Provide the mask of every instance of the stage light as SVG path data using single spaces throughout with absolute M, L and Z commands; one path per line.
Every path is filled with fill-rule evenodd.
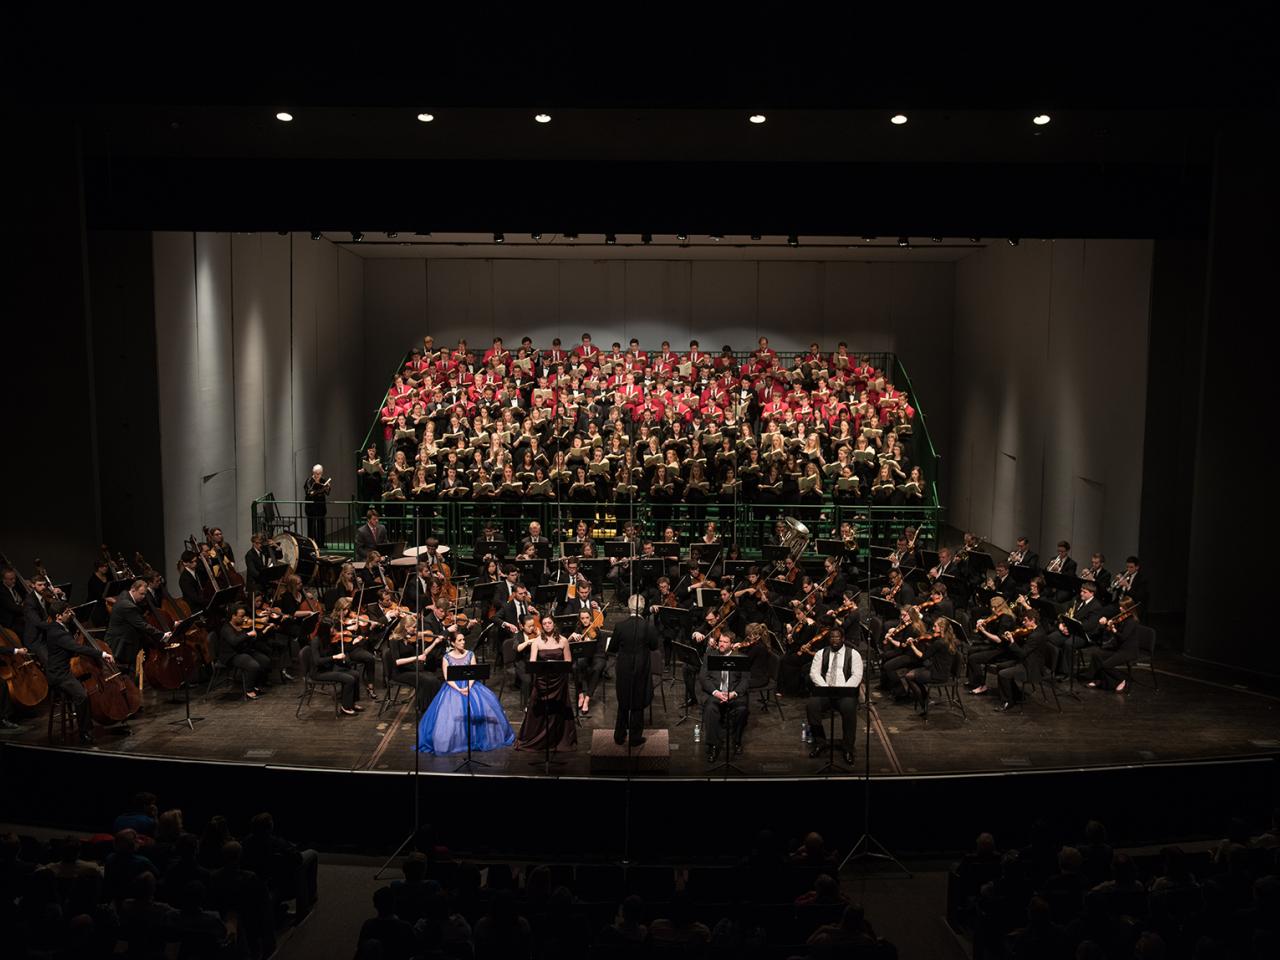
M 363 239 L 363 233 L 359 231 L 351 231 L 351 237 L 353 242 L 361 242 Z
M 676 239 L 681 242 L 686 242 L 689 236 L 685 233 L 679 233 L 676 235 Z
M 535 241 L 540 241 L 542 238 L 542 232 L 534 232 L 530 234 L 531 239 Z
M 294 118 L 291 113 L 285 111 L 276 112 L 275 118 L 279 121 L 284 122 L 292 122 Z
M 538 123 L 545 124 L 551 122 L 551 115 L 546 113 L 537 113 L 534 118 Z
M 724 235 L 718 234 L 711 234 L 710 237 L 713 241 L 718 242 L 724 239 Z
M 766 120 L 766 116 L 762 114 L 754 114 L 749 117 L 749 121 L 754 124 L 763 124 Z
M 1051 119 L 1050 115 L 1046 114 L 1038 114 L 1033 119 L 1033 124 L 1040 126 L 1047 125 Z
M 389 239 L 394 239 L 399 236 L 397 231 L 388 231 L 385 236 Z
M 1015 237 L 1010 237 L 1007 241 L 1009 245 L 1015 247 L 1019 245 L 1019 238 Z
M 861 239 L 865 242 L 872 242 L 878 238 L 874 236 L 868 236 L 864 235 Z
M 787 243 L 792 247 L 797 247 L 799 244 L 799 240 L 798 235 L 794 234 L 790 234 L 787 238 Z
M 981 242 L 981 238 L 979 237 L 970 237 L 969 239 L 971 243 L 977 243 Z
M 435 119 L 433 114 L 425 112 L 423 112 L 416 115 L 417 120 L 424 123 L 430 123 Z
M 500 244 L 505 241 L 505 235 L 501 232 L 495 232 L 493 235 L 493 242 Z
M 761 240 L 761 234 L 750 234 L 750 240 L 757 241 Z
M 897 245 L 900 247 L 907 247 L 910 245 L 910 241 L 908 237 L 902 236 L 897 239 Z
M 322 238 L 322 234 L 318 231 L 310 231 L 310 238 L 317 241 Z
M 652 241 L 652 234 L 648 233 L 641 233 L 641 240 L 642 244 L 650 244 Z
M 608 232 L 605 236 L 605 243 L 611 245 L 616 244 L 616 235 Z
M 943 237 L 939 236 L 934 236 L 930 239 L 935 243 L 940 243 L 943 241 Z
M 902 125 L 908 123 L 907 115 L 899 113 L 891 117 L 891 123 L 898 125 Z

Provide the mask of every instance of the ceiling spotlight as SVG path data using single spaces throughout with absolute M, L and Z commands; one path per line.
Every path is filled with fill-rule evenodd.
M 616 243 L 616 235 L 608 232 L 605 236 L 605 243 L 611 245 Z
M 681 242 L 687 241 L 688 237 L 687 233 L 679 233 L 676 235 L 676 239 Z
M 322 235 L 319 231 L 310 231 L 310 238 L 317 241 L 321 239 Z
M 1010 246 L 1018 246 L 1020 241 L 1018 237 L 1010 237 L 1007 241 Z
M 389 239 L 394 239 L 399 236 L 397 231 L 388 231 L 385 236 Z
M 909 118 L 904 114 L 898 113 L 891 117 L 891 123 L 898 125 L 902 125 L 907 123 Z
M 711 240 L 718 242 L 724 239 L 724 235 L 720 234 L 709 234 Z
M 648 233 L 642 233 L 640 237 L 642 244 L 648 244 L 652 243 L 652 234 Z
M 352 241 L 357 243 L 362 241 L 364 237 L 363 233 L 359 231 L 351 231 L 351 235 Z
M 291 113 L 284 111 L 280 111 L 275 114 L 275 118 L 279 121 L 284 122 L 292 122 L 294 118 Z
M 794 234 L 790 234 L 787 238 L 787 242 L 789 246 L 793 247 L 797 247 L 799 243 L 798 235 Z
M 425 112 L 416 114 L 416 119 L 421 122 L 426 123 L 432 122 L 435 119 L 433 114 Z
M 540 241 L 542 238 L 542 232 L 532 232 L 530 235 L 531 239 L 535 241 Z
M 537 113 L 534 118 L 536 122 L 543 124 L 549 123 L 552 119 L 550 114 L 544 113 Z
M 499 244 L 504 242 L 505 238 L 504 233 L 500 232 L 495 232 L 493 235 L 493 242 Z
M 761 234 L 758 233 L 750 235 L 750 240 L 757 241 L 761 240 Z
M 1047 125 L 1051 119 L 1050 115 L 1046 114 L 1040 114 L 1033 117 L 1033 124 L 1040 126 Z
M 766 116 L 758 113 L 750 116 L 749 121 L 753 124 L 763 124 L 766 120 Z
M 908 247 L 910 244 L 909 237 L 902 236 L 897 239 L 897 245 L 900 247 Z
M 939 236 L 934 236 L 930 239 L 935 243 L 939 243 L 943 242 L 943 237 Z

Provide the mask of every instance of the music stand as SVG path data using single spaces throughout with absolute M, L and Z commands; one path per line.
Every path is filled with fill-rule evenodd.
M 729 656 L 709 653 L 706 660 L 707 673 L 720 672 L 728 672 L 731 679 L 734 674 L 750 672 L 750 658 L 746 656 Z M 723 762 L 715 765 L 708 771 L 708 775 L 714 774 L 717 770 L 723 770 L 725 777 L 730 770 L 744 775 L 744 771 L 731 762 L 732 753 L 730 749 L 732 732 L 730 723 L 726 720 L 723 724 L 725 733 L 725 757 Z
M 458 666 L 449 666 L 446 682 L 468 681 L 468 694 L 464 696 L 465 704 L 465 719 L 467 739 L 467 758 L 455 768 L 454 773 L 460 772 L 465 768 L 471 768 L 477 766 L 490 766 L 490 764 L 473 758 L 472 749 L 471 693 L 474 688 L 470 685 L 475 681 L 484 681 L 490 678 L 491 670 L 489 664 L 471 664 Z
M 701 669 L 702 663 L 702 655 L 696 646 L 677 640 L 672 641 L 673 661 L 695 668 L 695 673 Z M 673 726 L 678 726 L 689 718 L 689 704 L 682 693 L 682 712 Z M 675 672 L 673 666 L 673 682 Z
M 637 560 L 633 567 L 639 570 L 641 583 L 656 581 L 665 572 L 665 559 L 650 557 Z
M 561 558 L 581 556 L 583 549 L 583 545 L 581 541 L 566 540 L 561 543 Z
M 790 554 L 790 549 L 784 545 L 770 544 L 762 545 L 762 559 L 766 562 L 779 563 L 786 559 Z
M 531 582 L 537 583 L 544 577 L 546 568 L 545 561 L 541 559 L 522 559 L 515 561 L 514 565 L 520 572 L 520 580 L 527 584 Z
M 567 602 L 569 583 L 552 583 L 536 586 L 534 593 L 534 604 L 541 608 L 544 604 L 549 604 L 553 607 Z
M 1082 580 L 1077 576 L 1058 573 L 1044 572 L 1044 577 L 1047 587 L 1067 595 L 1067 599 L 1059 598 L 1061 602 L 1068 602 L 1069 598 L 1078 596 Z
M 842 557 L 846 554 L 846 546 L 842 540 L 824 539 L 819 538 L 815 542 L 815 550 L 819 555 Z
M 527 662 L 527 669 L 535 689 L 538 676 L 543 675 L 550 677 L 554 677 L 558 674 L 567 676 L 572 670 L 572 662 L 567 660 L 544 660 L 532 659 Z M 567 761 L 559 760 L 552 760 L 552 752 L 549 724 L 544 730 L 544 759 L 531 761 L 532 766 L 542 765 L 545 773 L 549 774 L 553 765 L 562 765 Z M 543 709 L 546 709 L 545 700 Z
M 751 567 L 757 565 L 754 561 L 746 560 L 725 560 L 724 565 L 726 578 L 733 578 L 735 581 L 741 578 L 745 578 L 749 572 Z
M 188 678 L 182 681 L 182 688 L 184 692 L 184 717 L 177 720 L 169 721 L 168 725 L 187 725 L 190 731 L 194 731 L 194 723 L 202 721 L 206 718 L 202 716 L 192 717 L 190 710 L 191 699 L 190 694 L 191 682 Z M 202 610 L 188 617 L 175 623 L 171 634 L 170 643 L 182 644 L 182 639 L 196 624 L 204 615 Z
M 476 540 L 473 558 L 479 559 L 487 554 L 492 553 L 499 559 L 503 559 L 508 545 L 506 541 L 502 539 L 496 539 L 492 540 Z
M 695 597 L 696 605 L 703 608 L 716 605 L 719 599 L 720 590 L 718 588 L 702 587 L 698 587 L 695 591 Z
M 829 705 L 831 710 L 830 722 L 831 728 L 828 738 L 829 754 L 827 763 L 817 770 L 813 772 L 812 776 L 827 776 L 833 773 L 852 774 L 852 769 L 836 764 L 834 760 L 834 748 L 837 711 L 835 707 L 835 701 L 851 695 L 850 690 L 856 697 L 858 688 L 845 685 L 837 686 L 812 687 L 812 695 L 825 700 L 831 701 Z M 855 717 L 857 708 L 855 705 Z
M 887 621 L 894 621 L 898 620 L 900 616 L 898 606 L 893 602 L 883 597 L 873 595 L 870 598 L 872 610 L 878 615 Z
M 206 611 L 217 607 L 224 607 L 229 603 L 243 596 L 244 587 L 240 584 L 216 590 L 214 595 L 206 606 Z
M 653 542 L 654 552 L 656 556 L 673 559 L 679 559 L 680 553 L 680 543 Z
M 617 560 L 635 556 L 634 547 L 634 543 L 626 540 L 611 540 L 604 543 L 604 551 L 605 557 Z

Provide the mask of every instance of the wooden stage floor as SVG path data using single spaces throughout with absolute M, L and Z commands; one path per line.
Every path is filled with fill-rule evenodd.
M 974 697 L 962 692 L 968 718 L 940 704 L 933 707 L 927 727 L 911 708 L 873 696 L 870 753 L 873 777 L 923 776 L 1136 765 L 1280 753 L 1280 695 L 1193 662 L 1170 655 L 1162 660 L 1157 693 L 1145 668 L 1137 674 L 1141 685 L 1124 696 L 1076 687 L 1079 701 L 1063 695 L 1061 713 L 1035 700 L 1007 713 L 996 713 L 993 695 Z M 122 736 L 99 730 L 95 752 L 357 771 L 412 771 L 415 739 L 413 708 L 407 704 L 378 717 L 376 704 L 355 718 L 336 718 L 324 693 L 295 720 L 298 684 L 272 687 L 258 703 L 245 703 L 226 692 L 192 698 L 192 715 L 206 718 L 192 729 L 171 723 L 183 716 L 183 706 L 148 690 L 144 712 L 132 722 L 132 735 Z M 747 777 L 808 777 L 826 761 L 810 759 L 801 737 L 803 702 L 783 700 L 784 719 L 753 704 L 743 755 L 734 761 Z M 667 777 L 702 778 L 708 776 L 702 745 L 693 742 L 693 717 L 678 726 L 677 688 L 666 682 L 666 708 L 658 697 L 650 726 L 670 728 L 671 760 Z M 591 715 L 582 719 L 576 752 L 561 754 L 551 776 L 590 776 L 590 740 L 595 727 L 613 727 L 612 695 L 606 705 L 593 704 Z M 506 748 L 479 756 L 491 766 L 476 771 L 481 776 L 545 776 L 536 756 Z M 23 719 L 25 730 L 0 733 L 3 740 L 46 745 L 46 715 L 44 711 Z M 420 756 L 421 771 L 432 774 L 451 774 L 462 758 Z M 522 717 L 518 693 L 510 687 L 502 700 L 514 727 Z M 864 711 L 860 711 L 856 771 L 862 773 Z

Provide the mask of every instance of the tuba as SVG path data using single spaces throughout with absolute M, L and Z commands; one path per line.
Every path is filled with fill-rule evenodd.
M 788 549 L 788 558 L 797 562 L 806 548 L 811 536 L 808 527 L 796 519 L 789 517 L 785 517 L 782 522 L 789 528 L 783 539 L 782 545 Z

